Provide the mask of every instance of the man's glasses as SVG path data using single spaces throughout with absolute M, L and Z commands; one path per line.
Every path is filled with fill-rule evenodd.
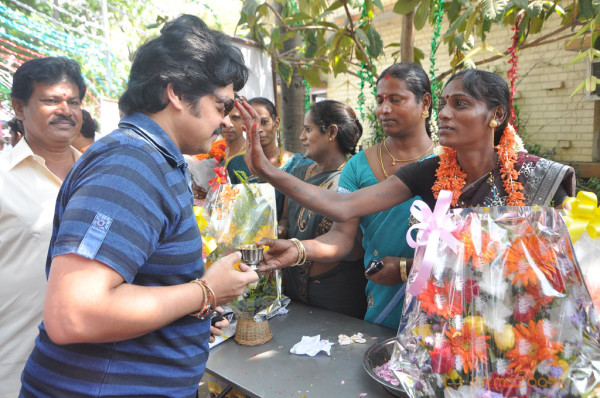
M 223 115 L 224 117 L 228 115 L 230 113 L 234 106 L 235 102 L 235 100 L 215 93 L 212 93 L 212 95 L 223 103 L 224 109 Z

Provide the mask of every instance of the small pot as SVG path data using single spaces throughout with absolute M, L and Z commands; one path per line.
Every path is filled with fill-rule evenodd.
M 257 266 L 263 261 L 263 248 L 258 246 L 254 244 L 244 245 L 238 246 L 237 250 L 241 251 L 242 257 L 242 261 L 256 271 Z

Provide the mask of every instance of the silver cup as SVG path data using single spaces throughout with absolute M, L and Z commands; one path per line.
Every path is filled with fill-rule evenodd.
M 258 265 L 263 261 L 263 248 L 259 247 L 254 244 L 248 245 L 242 245 L 237 248 L 242 254 L 242 262 L 248 265 L 254 270 L 256 270 Z

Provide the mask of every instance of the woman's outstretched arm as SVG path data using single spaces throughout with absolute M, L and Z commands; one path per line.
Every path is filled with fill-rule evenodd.
M 253 109 L 246 102 L 238 108 L 247 122 L 247 150 L 244 156 L 251 173 L 261 177 L 270 183 L 277 189 L 303 206 L 324 215 L 334 221 L 340 222 L 385 210 L 410 199 L 412 194 L 406 185 L 398 178 L 393 176 L 378 184 L 349 193 L 340 193 L 321 188 L 305 182 L 273 166 L 263 153 L 258 132 L 258 125 L 254 121 Z

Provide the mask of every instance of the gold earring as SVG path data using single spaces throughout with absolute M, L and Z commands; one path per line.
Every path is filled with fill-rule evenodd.
M 489 126 L 494 129 L 497 127 L 498 127 L 498 122 L 494 119 L 493 119 L 489 122 Z
M 332 142 L 333 140 L 333 139 L 331 136 L 329 139 L 329 142 Z
M 421 117 L 425 119 L 428 117 L 429 117 L 429 113 L 428 110 L 424 110 L 422 113 Z

